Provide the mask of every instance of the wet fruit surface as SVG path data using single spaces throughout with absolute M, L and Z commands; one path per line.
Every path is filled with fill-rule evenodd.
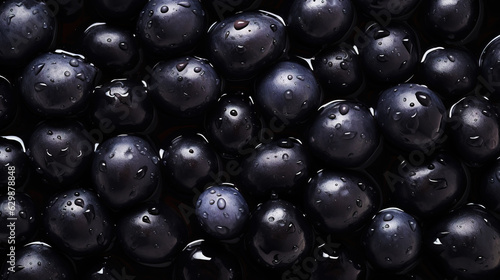
M 148 90 L 155 101 L 159 103 L 159 108 L 170 114 L 186 117 L 192 117 L 201 115 L 215 102 L 220 93 L 221 81 L 218 75 L 208 61 L 191 57 L 182 57 L 174 59 L 160 62 L 153 67 L 152 78 L 148 86 Z
M 359 167 L 366 163 L 375 152 L 380 142 L 380 133 L 374 118 L 367 108 L 362 104 L 350 101 L 333 101 L 321 107 L 309 129 L 308 136 L 308 143 L 312 153 L 319 159 L 328 164 L 350 168 Z
M 89 97 L 94 87 L 98 69 L 84 60 L 83 58 L 63 51 L 46 53 L 37 57 L 26 66 L 20 80 L 21 85 L 20 90 L 24 101 L 32 111 L 42 115 L 54 117 L 68 116 L 75 115 L 82 112 L 88 104 Z
M 64 280 L 74 279 L 75 273 L 68 258 L 46 243 L 38 242 L 34 242 L 28 244 L 17 252 L 17 260 L 14 271 L 7 270 L 5 266 L 2 267 L 2 278 L 11 280 L 24 279 L 39 279 L 41 275 L 48 278 Z
M 187 230 L 183 220 L 178 215 L 174 210 L 165 205 L 153 203 L 139 205 L 139 206 L 123 215 L 117 224 L 117 237 L 125 253 L 138 262 L 148 265 L 160 264 L 169 260 L 173 259 L 186 243 L 187 237 Z
M 91 191 L 83 189 L 73 189 L 56 194 L 48 203 L 44 211 L 44 226 L 51 243 L 60 248 L 65 252 L 71 255 L 78 257 L 84 256 L 104 251 L 110 244 L 114 237 L 113 224 L 107 209 L 97 196 L 96 194 Z
M 22 2 L 12 1 L 7 1 L 3 2 L 0 10 L 1 17 L 5 20 L 1 21 L 0 27 L 3 31 L 0 36 L 0 64 L 10 67 L 18 67 L 35 57 L 38 53 L 47 50 L 52 44 L 55 38 L 57 21 L 51 14 L 50 7 L 43 2 L 31 0 Z
M 406 150 L 422 149 L 428 146 L 436 145 L 440 138 L 444 133 L 446 118 L 446 108 L 437 94 L 423 85 L 405 84 L 400 85 L 389 88 L 382 92 L 379 98 L 376 109 L 375 116 L 383 135 L 399 147 Z
M 148 142 L 140 137 L 129 135 L 123 135 L 114 137 L 103 143 L 99 146 L 93 159 L 92 166 L 92 180 L 97 192 L 110 207 L 116 209 L 128 207 L 143 201 L 150 197 L 159 186 L 160 180 L 160 171 L 159 158 L 158 154 Z
M 305 209 L 309 218 L 316 223 L 317 227 L 321 230 L 329 233 L 344 234 L 358 230 L 370 219 L 376 214 L 381 204 L 379 187 L 369 178 L 364 174 L 356 172 L 344 172 L 325 170 L 320 170 L 308 183 L 308 189 L 305 198 Z
M 282 200 L 270 200 L 261 205 L 254 212 L 250 221 L 250 228 L 245 237 L 248 249 L 253 259 L 265 266 L 280 270 L 288 268 L 309 253 L 311 241 L 314 237 L 310 225 L 297 208 L 289 202 Z
M 230 239 L 236 237 L 242 233 L 250 214 L 248 205 L 244 198 L 236 188 L 228 186 L 211 186 L 204 191 L 198 198 L 196 205 L 196 215 L 203 229 L 210 235 L 219 239 Z
M 497 280 L 500 276 L 499 264 L 500 140 L 499 4 L 493 0 L 293 0 L 133 0 L 4 1 L 0 1 L 0 279 L 150 280 L 165 279 L 242 280 L 311 279 L 402 280 Z
M 382 270 L 393 271 L 403 271 L 408 269 L 415 265 L 418 259 L 422 249 L 422 232 L 417 220 L 410 215 L 397 208 L 387 208 L 382 210 L 373 218 L 366 231 L 363 243 L 365 247 L 366 257 L 370 264 Z
M 480 277 L 484 279 L 490 279 L 499 272 L 499 261 L 500 256 L 498 249 L 499 228 L 498 221 L 494 218 L 483 208 L 477 205 L 468 205 L 463 208 L 450 213 L 444 218 L 429 229 L 425 242 L 425 247 L 433 253 L 435 258 L 444 268 L 449 274 L 456 275 L 463 279 L 477 279 Z
M 238 80 L 250 77 L 258 73 L 263 67 L 268 66 L 279 58 L 286 51 L 287 41 L 287 35 L 284 23 L 274 16 L 265 13 L 249 12 L 229 17 L 211 27 L 208 34 L 209 38 L 208 46 L 209 58 L 216 68 L 222 74 L 229 79 L 234 79 Z

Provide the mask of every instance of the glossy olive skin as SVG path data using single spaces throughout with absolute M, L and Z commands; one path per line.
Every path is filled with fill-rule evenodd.
M 311 70 L 298 63 L 287 61 L 283 61 L 275 64 L 263 75 L 257 80 L 254 95 L 256 104 L 264 111 L 268 119 L 275 119 L 287 126 L 293 126 L 301 123 L 307 120 L 315 111 L 320 105 L 322 98 L 322 93 L 319 85 Z
M 286 28 L 282 22 L 275 17 L 264 12 L 243 12 L 226 18 L 212 26 L 209 31 L 207 46 L 209 59 L 220 73 L 229 80 L 237 80 L 248 79 L 257 74 L 265 67 L 273 63 L 287 51 L 288 42 Z
M 221 240 L 234 238 L 238 236 L 242 233 L 250 215 L 249 207 L 242 194 L 235 188 L 231 186 L 215 185 L 204 190 L 197 199 L 195 212 L 198 221 L 205 232 L 211 236 Z
M 221 250 L 217 244 L 210 243 L 204 240 L 197 240 L 188 244 L 179 255 L 176 259 L 174 270 L 174 279 L 179 280 L 219 279 L 236 280 L 243 279 L 242 270 L 237 257 L 225 250 Z
M 1 278 L 7 280 L 39 280 L 42 275 L 45 279 L 60 280 L 69 280 L 76 279 L 76 274 L 69 259 L 62 254 L 56 249 L 45 243 L 39 242 L 33 242 L 17 249 L 15 253 L 15 262 L 16 272 L 13 273 L 7 270 L 11 266 L 7 263 L 2 263 Z
M 481 206 L 471 204 L 451 212 L 435 224 L 429 227 L 425 236 L 425 245 L 429 253 L 428 256 L 434 259 L 437 263 L 438 267 L 452 277 L 456 276 L 460 279 L 496 279 L 500 270 L 500 253 L 498 249 L 500 245 L 500 225 L 495 217 L 490 214 Z
M 9 248 L 12 244 L 12 240 L 15 240 L 15 245 L 19 246 L 28 242 L 33 239 L 38 229 L 39 212 L 34 202 L 30 196 L 25 193 L 19 192 L 15 192 L 15 201 L 9 201 L 9 196 L 5 195 L 0 196 L 0 223 L 5 226 L 0 229 L 0 248 L 5 249 Z M 8 218 L 16 218 L 15 223 L 15 227 L 7 227 L 13 221 Z M 10 233 L 15 228 L 15 235 L 14 239 L 9 239 Z M 13 205 L 15 210 L 11 210 Z
M 206 31 L 207 26 L 206 21 L 206 15 L 200 1 L 194 0 L 181 1 L 167 0 L 153 0 L 146 3 L 143 7 L 137 20 L 136 31 L 138 37 L 143 47 L 148 51 L 160 57 L 169 57 L 190 51 L 194 48 Z M 181 22 L 183 24 L 174 24 Z
M 113 222 L 108 210 L 104 204 L 93 191 L 88 190 L 81 188 L 77 188 L 57 193 L 52 197 L 44 209 L 43 218 L 44 227 L 51 242 L 53 244 L 63 251 L 74 257 L 83 257 L 102 252 L 108 248 L 114 237 Z
M 139 45 L 135 37 L 132 32 L 126 29 L 103 23 L 94 23 L 85 30 L 82 40 L 82 53 L 88 60 L 90 62 L 94 64 L 102 70 L 117 73 L 124 72 L 133 68 L 139 62 Z
M 472 33 L 474 28 L 478 25 L 483 16 L 484 12 L 482 6 L 483 5 L 482 0 L 462 0 L 454 1 L 452 5 L 445 0 L 435 0 L 431 1 L 423 1 L 424 3 L 422 8 L 424 16 L 423 18 L 424 30 L 434 39 L 451 43 L 468 42 L 469 38 L 466 38 Z
M 0 75 L 0 130 L 8 127 L 13 120 L 18 110 L 18 102 L 15 96 L 14 89 L 9 81 L 4 77 Z
M 370 178 L 365 174 L 359 172 L 343 171 L 322 170 L 315 173 L 307 185 L 304 197 L 304 207 L 308 218 L 321 230 L 328 233 L 343 234 L 348 234 L 360 229 L 373 217 L 380 208 L 381 204 L 381 192 L 379 186 Z
M 99 128 L 103 133 L 108 134 L 138 133 L 148 131 L 154 124 L 156 120 L 156 110 L 153 102 L 146 88 L 145 84 L 131 79 L 117 79 L 103 84 L 95 88 L 91 98 L 91 104 L 90 113 L 94 126 Z
M 343 38 L 349 30 L 354 21 L 355 9 L 350 1 L 334 0 L 321 1 L 309 0 L 305 1 L 301 0 L 294 0 L 290 5 L 288 13 L 287 27 L 292 38 L 295 38 L 304 43 L 311 45 L 333 44 Z
M 221 166 L 219 155 L 203 136 L 198 134 L 181 135 L 172 140 L 164 150 L 161 159 L 161 167 L 164 175 L 165 183 L 169 186 L 183 193 L 191 193 L 198 189 L 202 189 L 216 181 L 218 177 Z
M 129 20 L 129 19 L 138 15 L 137 11 L 141 9 L 148 1 L 146 0 L 90 0 L 89 3 L 94 7 L 94 11 L 107 21 L 121 23 L 125 20 Z
M 499 192 L 500 184 L 500 160 L 497 159 L 496 161 L 489 165 L 487 167 L 481 174 L 482 175 L 478 185 L 479 191 L 479 197 L 482 204 L 490 211 L 496 213 L 500 213 L 500 190 Z
M 110 138 L 99 145 L 96 149 L 91 168 L 92 172 L 91 177 L 96 190 L 100 197 L 110 208 L 118 210 L 126 208 L 148 199 L 157 189 L 161 181 L 160 160 L 158 154 L 148 141 L 139 136 L 127 135 L 121 135 Z
M 389 0 L 352 0 L 358 9 L 365 15 L 377 20 L 385 20 L 383 21 L 391 20 L 406 19 L 414 12 L 418 5 L 422 1 L 418 0 L 399 0 L 395 1 Z
M 298 190 L 299 187 L 306 182 L 309 177 L 311 164 L 310 157 L 305 147 L 297 139 L 291 138 L 280 138 L 267 143 L 262 144 L 256 147 L 254 153 L 244 159 L 241 164 L 241 172 L 238 177 L 238 181 L 243 191 L 255 196 L 268 196 L 274 193 L 291 193 Z
M 315 256 L 315 261 L 318 266 L 314 271 L 312 271 L 309 279 L 314 280 L 330 279 L 345 280 L 361 280 L 366 279 L 367 271 L 365 260 L 353 250 L 344 245 L 337 243 L 325 243 L 317 247 L 318 252 Z
M 19 138 L 12 138 L 0 137 L 0 168 L 1 172 L 0 177 L 0 193 L 4 194 L 7 192 L 9 184 L 9 176 L 14 175 L 13 183 L 10 183 L 12 187 L 19 191 L 24 187 L 33 173 L 33 169 L 30 161 L 24 150 L 24 142 Z
M 313 120 L 308 130 L 307 137 L 307 142 L 312 154 L 321 161 L 330 165 L 339 166 L 347 168 L 356 168 L 366 164 L 376 151 L 381 139 L 381 135 L 375 119 L 366 106 L 360 103 L 352 101 L 343 101 L 339 100 L 330 102 L 322 106 Z
M 87 62 L 81 57 L 62 51 L 43 53 L 27 64 L 20 78 L 20 83 L 19 88 L 22 97 L 27 106 L 34 112 L 46 117 L 60 117 L 77 115 L 87 108 L 88 104 L 89 98 L 96 84 L 99 71 L 95 66 Z
M 420 45 L 419 40 L 414 30 L 408 24 L 396 22 L 392 22 L 386 26 L 375 23 L 367 27 L 365 31 L 365 40 L 360 46 L 360 52 L 361 64 L 368 78 L 374 82 L 379 83 L 392 84 L 404 82 L 413 75 L 420 60 Z
M 421 63 L 419 70 L 423 79 L 423 83 L 438 93 L 445 97 L 462 96 L 473 90 L 476 86 L 478 73 L 478 66 L 473 56 L 468 52 L 459 49 L 438 47 L 428 50 L 424 55 L 424 59 Z
M 33 0 L 23 1 L 20 5 L 18 1 L 11 0 L 9 1 L 4 1 L 0 7 L 0 14 L 2 18 L 7 19 L 0 22 L 0 29 L 4 31 L 0 35 L 0 65 L 16 67 L 22 67 L 39 53 L 48 50 L 51 46 L 56 36 L 57 23 L 56 18 L 52 16 L 50 9 L 46 3 Z
M 152 203 L 142 204 L 123 214 L 117 224 L 117 235 L 120 245 L 125 253 L 134 260 L 140 263 L 147 265 L 162 264 L 174 258 L 180 252 L 187 242 L 188 234 L 186 225 L 182 219 L 175 211 L 165 204 L 150 202 Z
M 420 226 L 413 216 L 397 208 L 385 208 L 373 217 L 372 221 L 368 225 L 363 240 L 366 257 L 370 264 L 379 270 L 395 273 L 402 273 L 412 268 L 416 264 L 421 253 L 423 244 L 422 237 L 422 231 Z
M 412 162 L 405 159 L 400 162 L 392 173 L 386 175 L 394 199 L 397 205 L 404 210 L 418 217 L 425 218 L 430 218 L 444 213 L 457 205 L 457 204 L 467 192 L 468 186 L 468 181 L 467 170 L 463 163 L 450 153 L 437 153 L 421 164 L 413 165 Z
M 469 96 L 460 100 L 450 108 L 450 116 L 449 135 L 453 140 L 452 142 L 455 148 L 457 155 L 463 159 L 465 163 L 471 166 L 480 166 L 496 159 L 500 153 L 500 119 L 496 109 L 492 102 L 482 97 L 474 96 Z
M 500 100 L 500 51 L 500 36 L 497 36 L 490 41 L 485 47 L 482 52 L 480 56 L 479 63 L 479 67 L 481 76 L 486 80 L 489 90 L 493 93 L 489 96 L 492 100 L 496 101 Z
M 207 60 L 191 57 L 180 57 L 158 62 L 153 68 L 151 78 L 148 84 L 148 91 L 159 109 L 169 114 L 181 117 L 194 117 L 199 116 L 206 112 L 216 101 L 220 93 L 222 84 L 218 74 Z
M 359 54 L 355 51 L 353 47 L 349 45 L 339 44 L 341 45 L 330 46 L 323 49 L 318 53 L 312 61 L 313 71 L 321 85 L 325 91 L 325 96 L 347 96 L 355 93 L 363 85 L 365 78 L 360 62 Z
M 278 199 L 267 201 L 257 207 L 257 208 L 252 214 L 245 237 L 246 248 L 251 259 L 256 261 L 260 265 L 275 270 L 283 270 L 291 267 L 295 262 L 299 261 L 309 254 L 312 248 L 314 236 L 312 228 L 309 222 L 297 208 L 288 201 Z
M 443 135 L 447 118 L 446 113 L 446 108 L 437 94 L 423 85 L 411 84 L 401 84 L 384 90 L 380 95 L 376 106 L 375 117 L 384 137 L 401 149 L 406 150 L 420 150 L 437 145 L 441 141 L 440 138 Z
M 78 181 L 88 170 L 92 160 L 94 145 L 84 126 L 80 123 L 74 120 L 54 120 L 41 121 L 32 133 L 28 141 L 26 153 L 31 161 L 36 172 L 47 182 L 56 186 L 67 186 Z
M 260 136 L 262 123 L 257 113 L 257 108 L 249 97 L 241 92 L 234 94 L 225 94 L 220 97 L 213 109 L 208 112 L 205 117 L 205 129 L 206 135 L 210 143 L 219 151 L 221 156 L 226 157 L 236 157 L 248 155 L 253 152 L 253 147 L 260 143 Z

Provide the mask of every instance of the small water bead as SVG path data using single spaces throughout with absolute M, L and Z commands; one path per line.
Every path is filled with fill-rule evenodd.
M 70 65 L 74 67 L 78 67 L 79 65 L 79 63 L 77 59 L 71 59 L 69 63 Z
M 184 70 L 189 63 L 187 62 L 181 62 L 183 63 L 178 63 L 176 66 L 177 71 L 181 72 L 182 71 Z
M 356 205 L 361 208 L 363 204 L 362 201 L 363 200 L 357 199 L 356 201 Z
M 85 204 L 83 199 L 79 198 L 78 198 L 74 201 L 75 205 L 76 205 L 83 208 Z
M 431 100 L 429 95 L 427 93 L 421 92 L 416 92 L 415 95 L 417 99 L 421 105 L 427 107 L 431 104 Z M 412 106 L 411 103 L 410 106 Z
M 105 172 L 107 171 L 107 165 L 105 161 L 103 160 L 101 161 L 100 161 L 98 169 L 100 170 L 98 171 Z
M 385 56 L 387 55 L 381 54 L 379 54 L 376 59 L 380 62 L 387 62 L 388 60 L 389 59 Z
M 147 172 L 148 168 L 147 166 L 144 166 L 140 168 L 136 173 L 134 177 L 134 179 L 140 180 L 140 179 L 144 178 Z
M 384 215 L 383 220 L 386 221 L 391 221 L 394 217 L 392 214 L 388 213 Z
M 416 230 L 417 226 L 416 222 L 415 222 L 411 220 L 409 220 L 408 223 L 410 227 L 410 228 L 414 233 Z
M 249 22 L 250 21 L 242 20 L 236 20 L 233 25 L 236 30 L 240 30 L 248 26 Z
M 349 111 L 349 106 L 346 104 L 341 104 L 339 108 L 339 113 L 342 115 L 346 115 Z
M 159 209 L 155 207 L 151 207 L 148 209 L 148 213 L 152 215 L 158 215 L 159 213 Z
M 380 29 L 375 32 L 373 36 L 376 40 L 386 37 L 390 35 L 390 32 L 389 31 L 384 29 Z
M 216 225 L 216 229 L 220 234 L 225 235 L 229 232 L 229 229 L 227 227 L 218 225 L 217 227 Z
M 46 83 L 40 82 L 39 83 L 35 83 L 34 86 L 35 91 L 40 92 L 45 90 L 48 86 Z
M 19 217 L 23 219 L 26 219 L 27 217 L 27 215 L 25 211 L 20 211 L 19 213 Z M 0 211 L 0 215 L 1 217 L 1 213 Z
M 226 202 L 224 198 L 219 198 L 217 202 L 217 205 L 220 210 L 221 210 L 225 209 L 226 205 Z
M 190 6 L 192 5 L 188 2 L 179 2 L 178 5 L 186 8 L 192 7 Z

